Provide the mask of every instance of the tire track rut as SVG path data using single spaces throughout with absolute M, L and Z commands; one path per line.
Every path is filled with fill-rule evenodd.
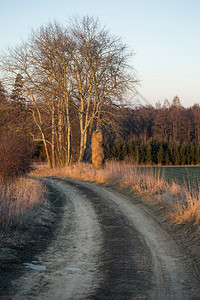
M 102 242 L 102 248 L 99 254 L 99 259 L 100 271 L 104 279 L 100 287 L 87 299 L 131 299 L 140 296 L 140 299 L 147 299 L 149 290 L 151 285 L 151 262 L 149 253 L 145 243 L 136 230 L 116 206 L 111 205 L 109 198 L 105 197 L 105 193 L 99 193 L 84 184 L 67 180 L 67 183 L 70 184 L 83 193 L 92 204 L 94 208 L 101 228 L 103 241 Z M 66 183 L 66 180 L 62 181 Z
M 132 202 L 120 193 L 93 184 L 65 178 L 54 178 L 53 180 L 44 179 L 61 191 L 66 196 L 66 205 L 62 221 L 58 229 L 57 238 L 50 244 L 48 249 L 38 257 L 46 271 L 28 270 L 19 279 L 14 281 L 12 293 L 8 299 L 120 299 L 199 299 L 200 289 L 199 281 L 192 267 L 192 263 L 180 250 L 175 242 L 141 206 Z

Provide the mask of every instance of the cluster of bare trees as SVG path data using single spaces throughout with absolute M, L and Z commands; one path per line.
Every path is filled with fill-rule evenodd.
M 89 17 L 85 17 L 81 19 L 73 19 L 66 28 L 56 23 L 52 23 L 31 33 L 29 39 L 20 46 L 10 50 L 2 57 L 0 66 L 4 73 L 4 80 L 7 87 L 15 85 L 15 94 L 11 97 L 14 102 L 18 101 L 33 118 L 35 126 L 31 132 L 34 141 L 42 141 L 50 167 L 62 166 L 70 163 L 72 156 L 72 138 L 76 139 L 76 145 L 79 150 L 79 162 L 90 156 L 91 137 L 94 130 L 106 125 L 111 119 L 112 111 L 111 107 L 130 89 L 134 89 L 137 81 L 133 70 L 128 62 L 132 55 L 120 39 L 112 36 L 105 28 L 101 28 L 99 21 Z M 77 128 L 76 133 L 73 128 Z
M 156 107 L 150 106 L 143 106 L 133 109 L 132 110 L 130 116 L 123 125 L 127 131 L 127 135 L 135 140 L 146 143 L 150 139 L 157 141 L 161 141 L 167 143 L 177 143 L 181 144 L 186 143 L 192 144 L 200 146 L 200 105 L 196 104 L 189 108 L 182 107 L 180 100 L 176 95 L 171 104 L 167 99 L 163 105 L 158 103 Z

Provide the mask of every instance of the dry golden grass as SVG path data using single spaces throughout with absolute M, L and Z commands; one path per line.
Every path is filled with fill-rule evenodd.
M 156 200 L 165 201 L 170 207 L 170 217 L 172 222 L 178 224 L 188 222 L 192 222 L 198 226 L 200 231 L 200 193 L 194 191 L 192 192 L 186 187 L 181 186 L 174 182 L 171 184 L 165 181 L 163 176 L 160 176 L 159 170 L 155 173 L 151 168 L 143 170 L 139 167 L 127 163 L 119 162 L 106 162 L 103 168 L 97 170 L 90 164 L 80 163 L 72 165 L 68 167 L 53 170 L 48 168 L 47 166 L 38 166 L 32 174 L 34 176 L 55 176 L 66 177 L 106 184 L 114 184 L 124 188 L 129 187 L 133 192 L 148 195 L 152 202 Z
M 181 196 L 182 194 L 182 187 L 178 184 L 174 182 L 173 181 L 170 187 L 170 193 L 173 195 Z
M 147 193 L 154 194 L 159 193 L 165 190 L 170 188 L 169 184 L 160 175 L 158 171 L 155 175 L 151 169 L 145 172 L 140 170 L 141 168 L 125 163 L 119 162 L 106 162 L 103 168 L 97 170 L 90 164 L 83 163 L 79 163 L 72 165 L 68 167 L 57 169 L 51 169 L 43 165 L 39 165 L 30 175 L 39 177 L 48 176 L 52 176 L 69 177 L 83 180 L 92 181 L 97 183 L 112 184 L 116 184 L 122 187 L 130 187 L 133 191 L 137 191 L 139 193 Z
M 198 227 L 198 231 L 200 232 L 200 191 L 191 191 L 186 188 L 184 193 L 185 199 L 182 201 L 177 203 L 170 214 L 172 222 L 177 224 L 186 223 L 192 223 Z
M 45 203 L 44 194 L 45 189 L 41 183 L 37 180 L 30 179 L 26 178 L 20 178 L 13 181 L 10 181 L 6 183 L 0 183 L 0 235 L 3 236 L 6 231 L 11 228 L 15 229 L 23 225 L 27 226 L 31 221 L 37 213 L 37 209 L 43 204 Z

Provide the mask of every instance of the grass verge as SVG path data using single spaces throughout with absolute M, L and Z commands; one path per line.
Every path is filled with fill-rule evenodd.
M 32 173 L 33 176 L 52 176 L 67 177 L 99 183 L 111 185 L 117 185 L 123 188 L 129 188 L 132 192 L 147 196 L 148 201 L 153 203 L 158 202 L 165 203 L 169 209 L 167 210 L 172 223 L 177 224 L 189 223 L 194 224 L 200 234 L 200 192 L 194 189 L 188 188 L 187 185 L 182 186 L 173 181 L 172 183 L 168 183 L 164 178 L 164 172 L 161 176 L 159 169 L 156 172 L 151 169 L 145 169 L 125 163 L 121 162 L 106 162 L 103 168 L 97 170 L 93 168 L 91 164 L 80 163 L 72 165 L 68 167 L 57 169 L 51 169 L 44 165 L 37 166 Z
M 10 282 L 22 274 L 23 270 L 23 263 L 28 262 L 37 261 L 37 254 L 45 250 L 51 240 L 56 236 L 57 224 L 60 220 L 63 212 L 62 208 L 65 200 L 62 194 L 53 184 L 46 182 L 43 183 L 38 180 L 25 178 L 21 178 L 15 181 L 0 185 L 0 194 L 1 206 L 0 204 L 1 223 L 0 260 L 0 298 L 3 296 L 7 297 L 10 286 Z

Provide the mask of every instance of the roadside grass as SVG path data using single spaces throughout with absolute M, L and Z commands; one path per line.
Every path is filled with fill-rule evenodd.
M 170 215 L 172 223 L 178 224 L 189 223 L 193 224 L 193 225 L 197 226 L 197 232 L 200 233 L 200 192 L 196 190 L 190 190 L 186 187 L 185 186 L 184 193 L 185 198 L 183 201 L 177 202 L 173 207 L 172 205 L 172 210 Z
M 17 179 L 6 182 L 0 182 L 0 240 L 3 240 L 5 236 L 8 231 L 14 231 L 20 228 L 29 226 L 30 223 L 38 213 L 39 209 L 44 205 L 46 201 L 44 195 L 45 189 L 42 183 L 37 180 L 22 177 Z
M 103 168 L 97 170 L 93 168 L 91 164 L 81 163 L 74 164 L 68 167 L 57 169 L 51 169 L 44 165 L 38 165 L 31 174 L 33 176 L 37 176 L 41 177 L 46 176 L 70 177 L 76 179 L 111 185 L 117 185 L 123 188 L 130 188 L 131 191 L 149 197 L 145 197 L 149 203 L 162 202 L 168 206 L 168 213 L 172 223 L 176 224 L 187 223 L 193 223 L 198 229 L 199 234 L 200 232 L 200 193 L 194 187 L 193 189 L 186 184 L 185 185 L 181 185 L 172 180 L 171 184 L 164 179 L 164 172 L 160 173 L 160 170 L 145 169 L 126 163 L 109 161 L 111 162 L 106 162 Z

